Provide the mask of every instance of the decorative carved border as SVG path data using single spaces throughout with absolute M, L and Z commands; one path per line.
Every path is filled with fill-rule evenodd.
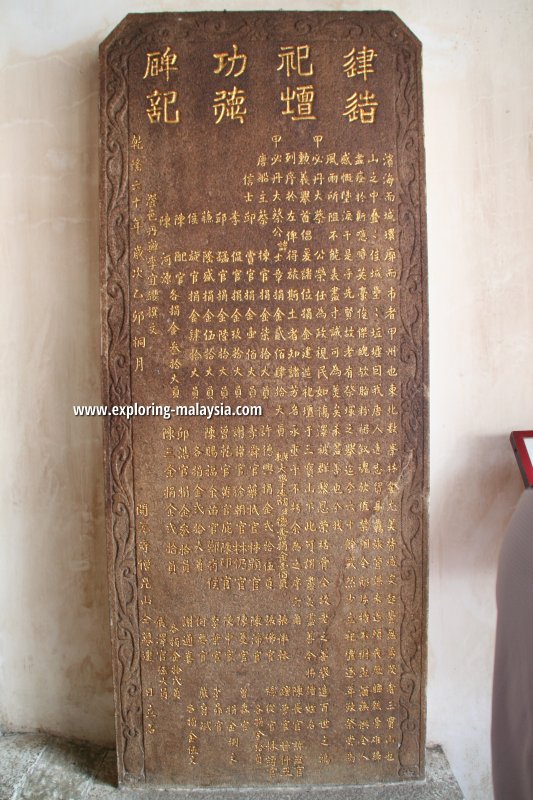
M 400 357 L 405 376 L 402 389 L 403 453 L 410 461 L 408 477 L 402 499 L 402 527 L 403 552 L 401 565 L 403 616 L 401 627 L 401 662 L 402 668 L 400 685 L 403 696 L 400 704 L 402 711 L 399 757 L 401 777 L 419 777 L 424 770 L 425 740 L 426 602 L 427 548 L 425 538 L 427 527 L 426 501 L 427 491 L 426 443 L 427 439 L 427 305 L 425 243 L 425 185 L 422 160 L 423 150 L 421 109 L 420 64 L 417 49 L 404 38 L 397 56 L 399 82 L 397 100 L 399 126 L 397 139 L 398 145 L 400 200 L 399 208 L 400 246 L 402 261 L 400 314 L 404 326 Z
M 402 581 L 401 592 L 402 613 L 400 643 L 400 708 L 399 777 L 405 779 L 422 777 L 424 773 L 425 753 L 425 712 L 427 592 L 425 582 L 427 574 L 427 494 L 428 490 L 427 437 L 428 410 L 427 405 L 428 377 L 427 354 L 427 266 L 425 235 L 425 183 L 423 146 L 420 44 L 408 29 L 397 19 L 383 31 L 383 38 L 395 48 L 397 84 L 395 104 L 398 126 L 396 139 L 397 145 L 399 201 L 398 213 L 401 263 L 400 287 L 400 316 L 402 324 L 400 359 L 402 366 L 401 412 L 404 461 L 400 478 L 402 552 L 400 569 Z
M 104 321 L 102 328 L 103 397 L 108 406 L 131 403 L 130 341 L 128 163 L 128 103 L 127 84 L 128 54 L 135 39 L 123 37 L 115 39 L 108 49 L 109 39 L 101 46 L 101 200 L 101 304 Z M 136 783 L 144 780 L 144 753 L 136 562 L 132 422 L 119 417 L 110 417 L 105 419 L 105 468 L 109 581 L 113 658 L 118 771 L 119 783 Z
M 420 44 L 398 18 L 390 12 L 358 12 L 361 24 L 346 25 L 346 14 L 300 13 L 294 25 L 296 33 L 338 40 L 363 35 L 371 18 L 383 17 L 377 33 L 395 52 L 398 79 L 395 104 L 398 121 L 397 138 L 401 272 L 400 316 L 402 324 L 401 359 L 403 376 L 401 402 L 403 452 L 409 454 L 402 465 L 401 481 L 402 590 L 400 705 L 399 777 L 403 779 L 422 777 L 424 769 L 426 648 L 427 498 L 428 485 L 427 434 L 427 313 L 425 219 L 425 182 L 423 152 Z M 107 324 L 103 326 L 102 341 L 104 402 L 110 405 L 131 402 L 129 319 L 128 142 L 128 59 L 141 44 L 160 41 L 170 35 L 169 23 L 175 19 L 175 13 L 129 15 L 101 46 L 101 231 L 102 310 Z M 111 625 L 117 624 L 113 639 L 118 768 L 120 782 L 134 784 L 145 780 L 136 568 L 132 423 L 117 417 L 105 421 L 107 509 L 112 509 L 107 521 L 110 583 Z M 269 40 L 277 35 L 282 13 L 236 13 L 218 15 L 195 13 L 180 15 L 180 36 L 189 41 L 204 41 L 216 34 L 244 35 L 253 40 Z M 416 303 L 406 303 L 406 297 L 416 298 Z

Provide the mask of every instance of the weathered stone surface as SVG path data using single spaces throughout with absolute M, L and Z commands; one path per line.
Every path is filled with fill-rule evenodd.
M 392 783 L 424 776 L 426 560 L 426 302 L 424 184 L 419 43 L 395 16 L 387 12 L 313 13 L 131 14 L 101 47 L 102 101 L 102 281 L 104 402 L 117 411 L 106 419 L 107 504 L 119 772 L 121 783 L 156 787 Z M 237 404 L 262 406 L 262 417 L 239 416 Z
M 17 786 L 16 791 L 8 796 L 14 800 L 77 800 L 86 796 L 94 769 L 103 758 L 107 751 L 86 745 L 73 743 L 58 739 L 44 736 L 40 737 L 41 751 Z M 32 742 L 21 734 L 8 754 L 4 755 L 6 767 L 22 753 L 32 753 Z M 3 753 L 0 758 L 4 759 Z
M 45 746 L 45 737 L 38 734 L 6 734 L 0 736 L 0 800 L 11 800 L 15 790 L 21 783 L 25 775 L 39 757 Z
M 272 800 L 302 800 L 309 797 L 319 800 L 463 800 L 463 796 L 440 747 L 428 749 L 426 756 L 426 780 L 386 786 L 362 787 L 308 787 L 285 789 L 273 787 L 266 789 L 152 790 L 117 789 L 116 755 L 113 751 L 87 745 L 73 745 L 45 735 L 17 734 L 0 738 L 0 775 L 14 777 L 15 781 L 12 786 L 3 781 L 1 800 L 18 800 L 27 796 L 35 800 L 111 800 L 116 797 L 126 800 L 164 800 L 244 800 Z

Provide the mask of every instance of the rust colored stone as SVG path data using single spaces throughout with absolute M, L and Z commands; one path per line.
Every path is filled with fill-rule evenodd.
M 427 300 L 420 43 L 391 12 L 248 13 L 130 14 L 101 46 L 101 281 L 104 402 L 116 409 L 105 422 L 106 498 L 119 779 L 124 785 L 221 786 L 379 783 L 423 777 L 425 744 L 427 408 Z M 238 407 L 261 405 L 262 416 L 240 415 Z

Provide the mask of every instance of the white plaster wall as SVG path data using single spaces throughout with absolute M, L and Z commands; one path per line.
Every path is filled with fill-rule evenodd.
M 102 502 L 101 423 L 72 417 L 72 404 L 99 402 L 99 347 L 97 181 L 98 44 L 129 11 L 278 8 L 348 10 L 381 8 L 381 2 L 227 2 L 149 2 L 141 0 L 2 0 L 0 35 L 0 540 L 0 728 L 43 730 L 109 744 L 114 736 Z M 389 5 L 423 41 L 428 211 L 431 385 L 431 480 L 428 740 L 442 743 L 468 800 L 491 798 L 489 743 L 491 675 L 495 619 L 494 590 L 496 559 L 504 529 L 522 487 L 507 438 L 510 430 L 533 427 L 533 295 L 532 291 L 533 199 L 533 8 L 528 0 L 425 0 L 397 0 Z

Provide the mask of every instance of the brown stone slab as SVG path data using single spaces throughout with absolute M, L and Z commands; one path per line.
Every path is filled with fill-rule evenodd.
M 102 341 L 104 404 L 118 407 L 105 420 L 106 495 L 119 780 L 131 785 L 218 786 L 386 783 L 424 776 L 425 716 L 427 416 L 427 301 L 420 43 L 391 12 L 248 13 L 130 14 L 101 46 L 101 209 Z

